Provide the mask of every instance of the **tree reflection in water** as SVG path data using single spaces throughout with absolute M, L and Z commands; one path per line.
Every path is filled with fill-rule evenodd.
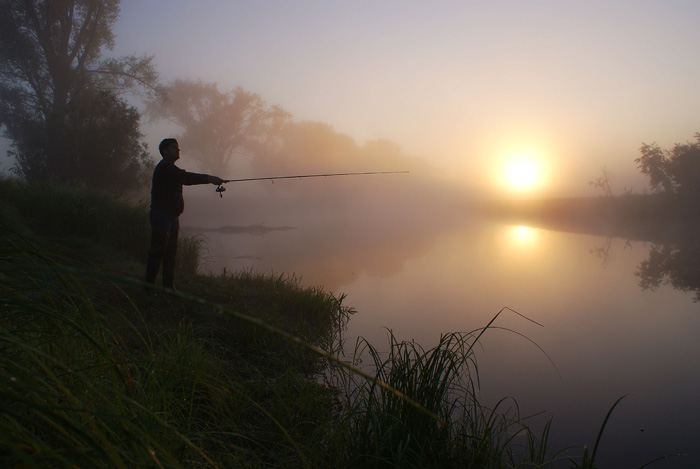
M 700 301 L 700 241 L 694 240 L 686 240 L 678 243 L 662 244 L 656 244 L 651 247 L 647 260 L 642 261 L 634 275 L 640 278 L 639 285 L 644 290 L 653 290 L 663 285 L 670 285 L 677 290 L 695 292 L 694 302 Z
M 603 244 L 599 246 L 589 249 L 589 252 L 599 259 L 601 263 L 601 266 L 604 270 L 613 257 L 612 254 L 612 243 L 614 238 L 612 236 L 608 236 Z M 628 239 L 625 244 L 623 249 L 631 248 L 631 241 Z

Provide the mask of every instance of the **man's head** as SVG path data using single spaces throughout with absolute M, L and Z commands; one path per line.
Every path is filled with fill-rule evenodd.
M 162 157 L 173 162 L 179 159 L 179 155 L 180 151 L 178 143 L 176 139 L 172 138 L 166 138 L 160 142 L 159 147 L 159 151 Z

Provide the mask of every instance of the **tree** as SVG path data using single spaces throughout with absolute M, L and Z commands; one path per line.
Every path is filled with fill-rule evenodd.
M 676 144 L 669 154 L 667 166 L 669 175 L 673 181 L 675 190 L 678 194 L 688 197 L 695 197 L 700 196 L 700 133 L 695 133 L 696 143 Z
M 29 180 L 58 180 L 62 182 L 79 182 L 92 186 L 133 186 L 133 182 L 142 180 L 149 168 L 147 159 L 143 158 L 144 147 L 136 142 L 142 137 L 138 130 L 139 113 L 119 97 L 121 93 L 139 86 L 155 90 L 157 78 L 149 57 L 102 58 L 102 51 L 113 47 L 114 39 L 111 29 L 119 14 L 119 0 L 0 0 L 0 127 L 12 143 L 11 154 L 16 157 L 16 172 Z M 118 150 L 108 149 L 105 145 L 116 145 Z M 94 117 L 86 110 L 98 110 Z M 127 179 L 120 181 L 114 180 L 121 175 Z
M 672 190 L 672 182 L 667 173 L 667 160 L 662 149 L 655 143 L 650 144 L 643 144 L 640 149 L 641 156 L 635 159 L 639 169 L 645 175 L 649 177 L 650 185 L 653 191 L 658 191 L 660 187 L 669 192 Z
M 687 197 L 695 197 L 700 195 L 700 133 L 695 133 L 696 143 L 677 144 L 670 150 L 663 151 L 656 143 L 649 145 L 644 143 L 640 149 L 641 156 L 635 160 L 642 173 L 648 176 L 651 188 L 657 192 L 661 187 L 665 192 Z
M 166 119 L 180 126 L 184 130 L 177 138 L 184 149 L 203 164 L 206 170 L 219 174 L 225 174 L 230 171 L 234 155 L 254 152 L 263 142 L 269 143 L 291 115 L 277 106 L 269 106 L 259 95 L 248 92 L 239 87 L 232 91 L 220 92 L 216 83 L 206 83 L 199 81 L 176 80 L 164 89 L 163 94 L 148 102 L 147 112 L 152 119 Z
M 601 169 L 601 176 L 592 181 L 589 181 L 589 185 L 595 188 L 600 188 L 603 192 L 604 197 L 613 197 L 611 185 L 611 180 L 610 175 L 606 167 L 604 165 Z
M 139 130 L 140 115 L 136 109 L 128 105 L 108 91 L 92 91 L 92 96 L 71 104 L 68 115 L 66 128 L 69 140 L 74 142 L 70 167 L 75 169 L 74 174 L 61 174 L 61 180 L 70 180 L 71 176 L 77 181 L 90 181 L 91 185 L 116 190 L 138 189 L 148 181 L 153 164 L 145 144 L 139 141 L 143 136 Z

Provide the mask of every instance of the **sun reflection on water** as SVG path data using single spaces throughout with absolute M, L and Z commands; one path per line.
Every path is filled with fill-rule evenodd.
M 519 247 L 531 247 L 537 244 L 538 238 L 537 234 L 537 230 L 529 227 L 523 226 L 512 226 L 510 230 L 510 238 L 513 244 Z

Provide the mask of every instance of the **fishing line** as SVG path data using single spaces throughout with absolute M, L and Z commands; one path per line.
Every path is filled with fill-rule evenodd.
M 220 197 L 223 197 L 223 193 L 226 189 L 223 184 L 231 182 L 236 182 L 257 181 L 268 180 L 274 183 L 274 180 L 287 179 L 317 178 L 324 177 L 346 176 L 365 175 L 396 174 L 405 174 L 410 172 L 408 171 L 380 171 L 378 172 L 356 172 L 338 173 L 316 174 L 293 175 L 287 176 L 261 177 L 226 180 L 216 188 L 216 192 L 219 193 Z

